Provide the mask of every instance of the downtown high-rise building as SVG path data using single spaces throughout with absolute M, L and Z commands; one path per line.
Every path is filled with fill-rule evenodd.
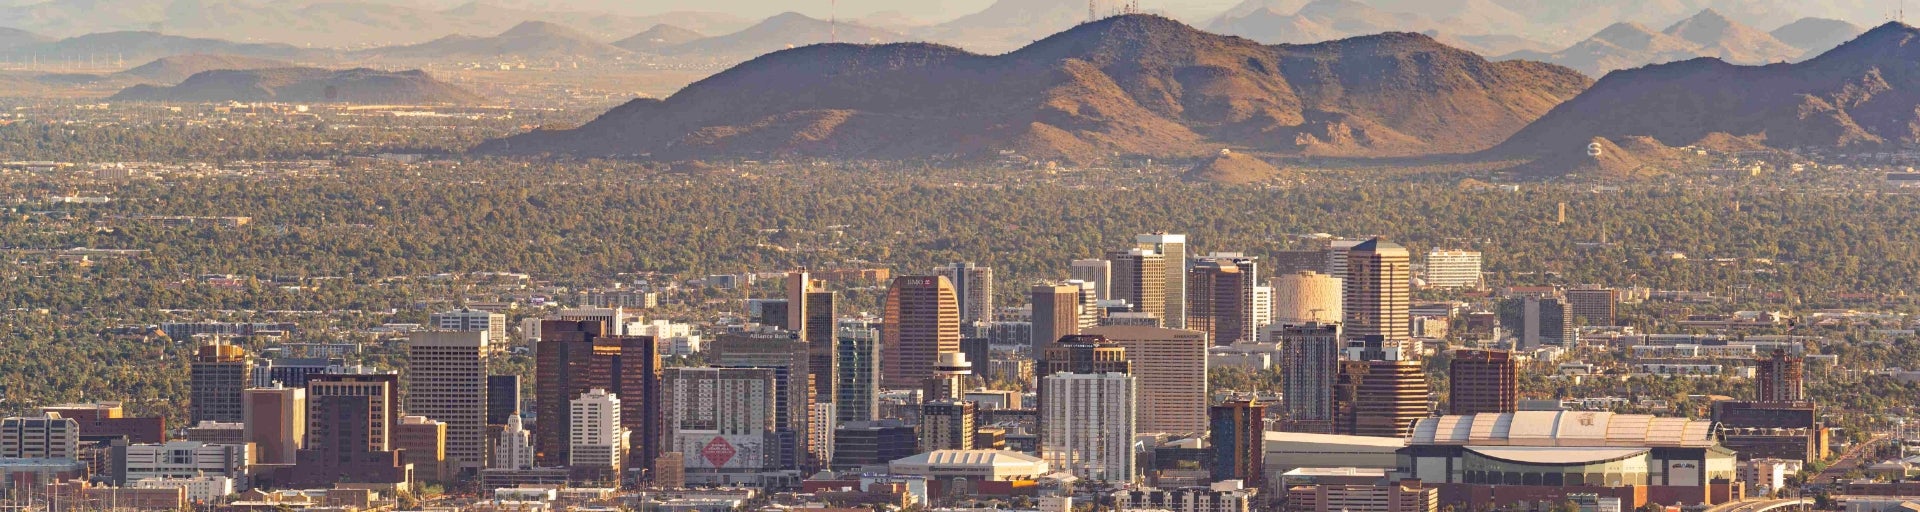
M 408 358 L 405 375 L 407 380 L 406 410 L 409 414 L 423 416 L 446 425 L 446 458 L 449 469 L 456 473 L 471 474 L 487 467 L 488 434 L 488 367 L 490 335 L 488 331 L 420 331 L 411 334 L 407 343 Z
M 1286 370 L 1282 387 L 1285 410 L 1284 430 L 1314 433 L 1333 433 L 1336 418 L 1335 389 L 1339 376 L 1341 355 L 1344 344 L 1338 324 L 1305 323 L 1284 326 L 1280 332 L 1279 341 L 1282 357 L 1280 362 Z
M 1801 358 L 1790 355 L 1783 350 L 1774 350 L 1771 354 L 1758 358 L 1755 363 L 1755 371 L 1756 401 L 1763 403 L 1799 402 L 1805 401 L 1804 388 L 1804 364 Z
M 1111 262 L 1103 259 L 1080 259 L 1071 261 L 1069 274 L 1071 279 L 1085 282 L 1092 284 L 1095 301 L 1107 300 L 1109 297 L 1110 285 L 1112 278 Z
M 1088 329 L 1087 334 L 1105 338 L 1122 349 L 1130 375 L 1134 376 L 1139 386 L 1136 396 L 1140 401 L 1136 428 L 1141 432 L 1180 434 L 1201 434 L 1207 430 L 1207 405 L 1209 398 L 1207 379 L 1209 336 L 1201 331 L 1134 326 L 1104 326 Z
M 307 388 L 308 404 L 306 431 L 309 439 L 306 449 L 322 451 L 353 452 L 352 448 L 343 444 L 329 446 L 316 443 L 316 439 L 341 440 L 356 439 L 370 452 L 390 451 L 392 428 L 400 419 L 400 377 L 398 373 L 368 371 L 362 368 L 351 368 L 342 372 L 310 375 Z M 350 418 L 338 415 L 342 407 L 354 414 Z M 342 422 L 354 422 L 353 426 L 343 426 Z
M 1310 323 L 1337 323 L 1344 320 L 1344 283 L 1340 278 L 1314 271 L 1300 271 L 1277 276 L 1272 280 L 1273 298 L 1273 312 L 1271 321 L 1272 325 L 1294 325 Z
M 801 340 L 808 343 L 812 375 L 814 399 L 815 403 L 832 403 L 835 398 L 835 339 L 837 327 L 837 294 L 827 289 L 824 280 L 812 279 L 805 270 L 788 273 L 785 284 L 788 304 L 787 329 L 798 334 Z
M 548 467 L 564 465 L 568 462 L 571 400 L 594 389 L 604 389 L 621 399 L 622 420 L 630 434 L 650 440 L 659 436 L 660 409 L 657 398 L 662 367 L 654 338 L 645 336 L 622 336 L 609 334 L 614 326 L 605 317 L 582 316 L 575 319 L 544 320 L 541 324 L 541 337 L 535 352 L 535 414 L 539 422 L 534 439 L 537 466 Z M 646 468 L 660 455 L 658 443 L 640 443 L 630 450 L 626 468 Z
M 432 314 L 429 319 L 428 328 L 449 331 L 488 331 L 490 343 L 502 346 L 508 342 L 507 322 L 505 314 L 467 308 Z
M 1622 296 L 1618 289 L 1595 286 L 1583 286 L 1566 290 L 1565 295 L 1574 318 L 1584 320 L 1584 325 L 1597 326 L 1613 326 L 1618 324 L 1617 308 Z
M 1484 413 L 1501 413 L 1516 412 L 1518 404 L 1518 383 L 1519 367 L 1511 352 L 1495 350 L 1456 350 L 1449 364 L 1449 410 L 1451 415 L 1466 415 Z
M 1246 271 L 1234 261 L 1220 258 L 1204 258 L 1194 262 L 1187 274 L 1186 325 L 1193 330 L 1204 332 L 1216 345 L 1227 345 L 1242 341 L 1253 341 L 1257 336 L 1253 326 L 1252 310 L 1253 288 L 1257 275 Z
M 1369 336 L 1382 336 L 1388 345 L 1407 343 L 1411 337 L 1411 274 L 1408 250 L 1403 247 L 1383 239 L 1376 238 L 1355 246 L 1347 254 L 1347 277 L 1344 282 L 1343 327 L 1348 338 L 1361 338 Z
M 523 419 L 516 415 L 509 418 L 494 447 L 490 468 L 497 469 L 524 470 L 533 468 L 535 459 L 531 433 L 524 428 Z M 651 440 L 638 440 L 642 442 L 654 442 Z
M 1250 400 L 1233 400 L 1209 408 L 1209 439 L 1213 452 L 1210 470 L 1214 481 L 1240 480 L 1250 487 L 1266 488 L 1264 456 L 1265 452 L 1265 418 L 1267 406 Z
M 195 424 L 207 421 L 234 423 L 244 421 L 243 391 L 254 384 L 254 364 L 243 347 L 217 342 L 200 346 L 190 364 L 190 384 L 189 413 L 190 421 Z
M 970 262 L 952 264 L 934 269 L 934 274 L 946 277 L 954 288 L 960 315 L 960 325 L 971 325 L 982 322 L 992 322 L 994 313 L 994 274 L 990 267 L 979 266 Z
M 941 353 L 935 367 L 934 376 L 927 381 L 923 389 L 922 400 L 929 402 L 939 400 L 960 400 L 969 389 L 968 383 L 974 374 L 972 364 L 962 352 Z
M 1166 267 L 1173 266 L 1185 267 L 1183 263 L 1173 261 L 1165 255 L 1150 249 L 1132 249 L 1124 251 L 1112 251 L 1107 254 L 1107 260 L 1112 262 L 1113 281 L 1110 287 L 1111 299 L 1126 301 L 1131 312 L 1147 314 L 1161 321 L 1162 326 L 1172 325 L 1167 322 L 1170 309 L 1166 289 L 1168 284 Z M 1180 303 L 1182 308 L 1185 300 L 1183 295 Z M 1184 270 L 1181 277 L 1184 283 Z
M 1544 296 L 1530 294 L 1511 297 L 1499 303 L 1499 316 L 1503 329 L 1514 339 L 1513 347 L 1518 350 L 1534 350 L 1546 345 L 1571 346 L 1577 344 L 1576 319 L 1566 298 L 1557 294 Z
M 1448 289 L 1479 289 L 1483 286 L 1482 265 L 1482 255 L 1479 251 L 1433 249 L 1426 254 L 1425 283 L 1427 288 Z
M 1069 284 L 1051 285 L 1035 285 L 1030 294 L 1032 335 L 1030 352 L 1036 360 L 1044 356 L 1046 348 L 1063 337 L 1081 333 L 1083 327 L 1083 287 Z
M 630 433 L 625 429 L 621 416 L 622 406 L 620 398 L 604 389 L 594 388 L 570 401 L 569 416 L 569 453 L 568 465 L 576 470 L 583 469 L 598 471 L 602 477 L 619 474 L 627 461 L 628 442 Z
M 865 322 L 850 321 L 842 323 L 836 338 L 836 349 L 837 355 L 835 412 L 839 423 L 874 421 L 878 415 L 878 389 L 881 378 L 880 371 L 880 335 L 878 329 Z
M 780 444 L 776 419 L 779 407 L 775 399 L 779 385 L 775 370 L 767 368 L 693 368 L 668 368 L 662 377 L 661 392 L 663 435 L 658 442 L 663 453 L 679 453 L 677 460 L 687 485 L 758 485 L 765 475 L 782 469 L 776 447 Z
M 246 442 L 255 445 L 255 462 L 261 464 L 292 464 L 296 462 L 298 452 L 305 441 L 307 404 L 305 388 L 276 386 L 267 388 L 255 388 L 244 390 L 243 402 L 245 420 L 243 429 Z
M 714 341 L 708 351 L 710 366 L 717 368 L 759 368 L 774 371 L 776 382 L 773 399 L 776 404 L 775 428 L 779 445 L 770 445 L 769 453 L 777 456 L 773 460 L 781 467 L 801 468 L 811 463 L 825 463 L 809 444 L 813 398 L 810 383 L 813 373 L 809 367 L 811 361 L 809 344 L 793 338 L 790 333 L 735 333 L 723 334 Z
M 949 399 L 936 399 L 922 405 L 919 431 L 920 451 L 927 452 L 938 450 L 969 450 L 974 449 L 976 403 L 970 401 Z
M 1335 239 L 1330 241 L 1327 247 L 1323 252 L 1324 267 L 1320 272 L 1344 280 L 1348 278 L 1348 262 L 1349 254 L 1354 247 L 1366 242 L 1366 240 Z
M 1186 329 L 1187 263 L 1186 235 L 1180 234 L 1155 233 L 1137 235 L 1135 248 L 1151 250 L 1163 257 L 1165 277 L 1162 286 L 1163 293 L 1164 327 L 1178 329 Z
M 902 276 L 894 280 L 885 297 L 882 333 L 882 386 L 891 389 L 913 389 L 932 376 L 938 353 L 960 351 L 961 325 L 957 295 L 953 285 L 945 276 Z
M 1134 437 L 1136 432 L 1136 379 L 1131 375 L 1119 372 L 1087 373 L 1058 372 L 1042 378 L 1039 426 L 1041 455 L 1051 466 L 1066 469 L 1082 480 L 1123 484 L 1133 482 L 1135 467 Z
M 1404 344 L 1393 342 L 1382 336 L 1372 335 L 1359 338 L 1350 338 L 1346 360 L 1341 362 L 1335 388 L 1335 434 L 1382 437 L 1408 437 L 1416 420 L 1430 416 L 1431 389 L 1425 371 L 1419 362 L 1406 357 L 1402 351 Z

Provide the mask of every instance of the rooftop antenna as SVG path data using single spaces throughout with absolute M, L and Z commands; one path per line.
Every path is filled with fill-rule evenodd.
M 837 0 L 832 0 L 830 3 L 830 43 L 837 43 Z
M 1097 0 L 1088 0 L 1088 22 L 1090 23 L 1098 20 L 1097 13 Z

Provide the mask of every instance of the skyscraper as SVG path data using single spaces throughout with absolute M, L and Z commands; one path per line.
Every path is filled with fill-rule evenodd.
M 253 383 L 253 362 L 242 347 L 217 342 L 199 347 L 197 353 L 190 366 L 190 392 L 189 409 L 191 421 L 195 424 L 205 421 L 230 422 L 244 422 L 243 391 Z
M 1134 443 L 1136 406 L 1136 382 L 1133 376 L 1120 372 L 1090 373 L 1059 372 L 1044 377 L 1041 389 L 1040 441 L 1042 458 L 1054 467 L 1067 468 L 1077 477 L 1086 480 L 1116 483 L 1132 483 L 1135 469 Z
M 255 444 L 255 461 L 260 464 L 294 464 L 297 460 L 297 452 L 305 441 L 307 404 L 305 388 L 271 387 L 244 390 L 245 424 L 243 428 L 246 441 Z
M 1131 311 L 1148 314 L 1161 320 L 1163 326 L 1171 326 L 1167 319 L 1171 308 L 1167 300 L 1166 288 L 1168 284 L 1166 269 L 1170 266 L 1179 266 L 1184 268 L 1184 264 L 1173 261 L 1166 256 L 1150 249 L 1132 249 L 1134 250 L 1108 252 L 1107 259 L 1112 262 L 1113 280 L 1110 290 L 1111 299 L 1126 300 Z M 1184 307 L 1184 295 L 1179 306 Z M 1181 275 L 1183 284 L 1185 275 L 1183 270 Z
M 1032 356 L 1036 359 L 1043 357 L 1046 348 L 1061 338 L 1081 333 L 1082 301 L 1083 287 L 1062 284 L 1058 285 L 1037 285 L 1031 290 Z
M 687 485 L 757 485 L 765 474 L 780 468 L 776 455 L 769 447 L 777 446 L 776 424 L 777 404 L 774 399 L 778 385 L 774 370 L 765 368 L 668 368 L 662 379 L 661 394 L 664 421 L 663 452 L 680 452 Z
M 316 439 L 344 442 L 349 439 L 361 441 L 369 452 L 391 451 L 392 426 L 398 422 L 400 414 L 398 394 L 401 376 L 391 372 L 379 373 L 360 368 L 351 368 L 342 372 L 310 375 L 307 389 L 308 401 L 308 449 L 351 453 L 355 451 L 343 444 L 319 445 Z M 361 425 L 346 426 L 346 422 L 365 423 Z M 340 415 L 343 409 L 348 416 Z
M 408 357 L 406 377 L 408 384 L 406 408 L 410 414 L 423 416 L 445 424 L 445 454 L 449 470 L 458 473 L 474 473 L 487 466 L 488 363 L 490 335 L 487 331 L 419 331 L 411 334 L 407 343 Z
M 959 351 L 961 317 L 954 285 L 945 276 L 903 276 L 894 279 L 885 299 L 882 335 L 882 386 L 893 389 L 910 389 L 918 386 L 931 376 L 939 353 Z
M 1382 336 L 1389 344 L 1404 344 L 1411 336 L 1410 311 L 1411 276 L 1408 250 L 1396 244 L 1377 238 L 1354 246 L 1348 253 L 1348 277 L 1345 282 L 1344 307 L 1344 329 L 1348 337 Z
M 926 383 L 923 401 L 952 400 L 960 399 L 968 389 L 967 383 L 973 374 L 971 362 L 960 352 L 941 353 L 935 368 L 935 375 Z
M 1618 289 L 1589 286 L 1570 289 L 1565 292 L 1573 317 L 1577 319 L 1584 319 L 1585 325 L 1598 326 L 1617 326 L 1617 305 L 1620 301 L 1620 293 Z
M 1429 288 L 1463 288 L 1476 289 L 1482 286 L 1482 255 L 1479 251 L 1433 249 L 1426 254 L 1425 284 Z
M 583 468 L 599 472 L 602 479 L 611 476 L 617 477 L 627 460 L 629 432 L 624 428 L 621 413 L 623 409 L 620 398 L 604 389 L 594 388 L 570 401 L 569 466 L 579 470 Z
M 1340 356 L 1343 344 L 1338 324 L 1307 323 L 1296 325 L 1287 325 L 1282 328 L 1279 340 L 1285 372 L 1283 390 L 1286 417 L 1285 430 L 1315 433 L 1332 433 L 1335 419 L 1335 386 L 1338 380 Z
M 1252 487 L 1265 487 L 1264 459 L 1265 447 L 1264 441 L 1266 405 L 1247 400 L 1234 400 L 1209 408 L 1210 430 L 1209 440 L 1214 452 L 1211 470 L 1213 480 L 1217 481 L 1237 479 Z
M 456 472 L 448 458 L 447 447 L 448 425 L 444 422 L 433 420 L 424 416 L 409 415 L 402 417 L 395 423 L 393 433 L 393 449 L 401 452 L 403 462 L 412 464 L 417 480 L 442 483 L 449 483 Z
M 1081 259 L 1070 262 L 1070 279 L 1092 283 L 1094 290 L 1094 297 L 1096 301 L 1105 300 L 1109 298 L 1110 285 L 1112 277 L 1111 270 L 1111 263 L 1103 259 Z
M 873 421 L 878 415 L 877 395 L 880 378 L 880 333 L 869 324 L 850 322 L 842 324 L 836 339 L 838 365 L 836 369 L 836 412 L 838 423 Z
M 486 396 L 487 406 L 487 425 L 506 425 L 510 418 L 520 415 L 522 391 L 520 376 L 516 375 L 488 375 L 487 380 L 487 392 Z
M 1218 345 L 1227 345 L 1241 341 L 1251 341 L 1255 336 L 1250 324 L 1253 275 L 1245 272 L 1233 260 L 1206 258 L 1195 262 L 1187 274 L 1187 325 L 1194 330 L 1204 332 Z
M 508 336 L 505 314 L 466 308 L 456 310 L 432 314 L 429 320 L 429 328 L 451 331 L 488 331 L 490 344 L 505 345 L 508 341 Z
M 502 432 L 492 454 L 493 462 L 490 467 L 496 469 L 531 469 L 534 464 L 534 454 L 530 432 L 524 429 L 523 422 L 519 415 L 508 417 L 505 428 Z M 641 440 L 641 442 L 653 442 L 651 441 Z
M 1141 432 L 1192 434 L 1204 433 L 1207 427 L 1208 375 L 1207 352 L 1209 344 L 1207 334 L 1199 331 L 1135 326 L 1105 326 L 1088 329 L 1087 334 L 1103 337 L 1121 348 L 1128 367 L 1127 372 L 1135 377 L 1139 386 L 1137 396 L 1140 402 L 1136 428 Z
M 799 334 L 802 340 L 809 344 L 810 366 L 812 374 L 814 401 L 818 403 L 832 403 L 836 397 L 834 387 L 836 383 L 836 350 L 835 343 L 837 315 L 837 294 L 827 290 L 825 280 L 810 279 L 808 272 L 797 271 L 788 273 L 786 281 L 789 307 L 787 324 L 789 329 Z
M 945 276 L 954 287 L 960 315 L 960 325 L 970 325 L 979 322 L 989 322 L 993 320 L 994 306 L 994 277 L 992 269 L 969 262 L 953 264 L 935 269 L 935 274 Z
M 1345 280 L 1349 278 L 1348 265 L 1349 254 L 1353 248 L 1365 242 L 1365 240 L 1336 239 L 1330 241 L 1324 254 L 1325 266 L 1322 272 L 1328 275 Z
M 938 450 L 973 450 L 973 440 L 975 429 L 975 403 L 963 400 L 941 399 L 928 402 L 922 406 L 921 419 L 919 430 L 920 451 L 924 452 Z
M 1350 341 L 1348 361 L 1342 361 L 1335 389 L 1336 434 L 1384 437 L 1406 437 L 1416 420 L 1429 416 L 1431 393 L 1424 370 L 1417 361 L 1402 358 L 1399 343 L 1392 343 L 1382 336 L 1372 335 Z
M 1491 350 L 1456 350 L 1449 366 L 1449 411 L 1454 415 L 1513 412 L 1517 411 L 1519 369 L 1510 352 Z
M 1557 295 L 1550 296 L 1526 295 L 1506 299 L 1499 304 L 1500 321 L 1507 333 L 1515 338 L 1515 349 L 1534 350 L 1544 344 L 1570 346 L 1577 343 L 1575 320 L 1567 300 Z
M 1161 286 L 1165 297 L 1162 303 L 1165 313 L 1164 327 L 1179 329 L 1186 329 L 1186 290 L 1187 266 L 1186 235 L 1180 234 L 1155 233 L 1138 235 L 1136 239 L 1136 247 L 1140 249 L 1149 249 L 1163 256 L 1166 277 Z
M 1803 384 L 1804 365 L 1801 358 L 1788 355 L 1785 351 L 1776 349 L 1769 356 L 1760 358 L 1756 362 L 1755 385 L 1757 402 L 1767 403 L 1804 401 Z
M 775 428 L 781 442 L 768 453 L 778 455 L 774 460 L 780 467 L 800 468 L 810 462 L 809 455 L 820 456 L 808 445 L 813 393 L 811 393 L 810 346 L 786 333 L 769 334 L 725 334 L 716 339 L 709 350 L 713 368 L 762 368 L 774 371 L 776 382 L 773 399 L 776 405 Z
M 561 466 L 568 461 L 571 399 L 596 388 L 606 390 L 621 398 L 622 420 L 629 432 L 644 439 L 658 438 L 660 411 L 657 396 L 661 367 L 656 342 L 651 336 L 610 336 L 611 325 L 604 317 L 576 320 L 547 320 L 542 322 L 542 335 L 536 351 L 535 413 L 540 422 L 535 434 L 536 463 L 541 466 Z M 644 468 L 659 454 L 657 443 L 642 443 L 629 452 L 630 460 L 623 467 Z
M 1311 323 L 1337 323 L 1344 319 L 1343 306 L 1344 284 L 1341 279 L 1315 271 L 1302 271 L 1280 275 L 1271 282 L 1274 292 L 1272 325 L 1293 325 Z

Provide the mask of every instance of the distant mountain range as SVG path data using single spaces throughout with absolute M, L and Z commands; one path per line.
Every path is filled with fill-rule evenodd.
M 0 57 L 10 61 L 38 60 L 44 62 L 76 61 L 83 62 L 143 62 L 171 56 L 198 54 L 213 54 L 295 61 L 308 61 L 331 58 L 332 51 L 305 49 L 283 44 L 264 44 L 242 43 L 216 39 L 183 37 L 152 32 L 136 32 L 99 33 L 52 41 L 24 44 L 8 48 L 0 47 Z
M 291 63 L 277 60 L 227 55 L 192 54 L 166 57 L 114 74 L 118 77 L 151 84 L 177 84 L 192 76 L 203 72 L 217 70 L 243 70 L 285 68 L 295 67 Z
M 467 91 L 439 81 L 420 71 L 393 72 L 367 69 L 333 70 L 314 68 L 275 68 L 252 70 L 220 70 L 201 72 L 174 86 L 139 85 L 125 89 L 110 99 L 117 101 L 171 102 L 268 102 L 391 104 L 466 104 L 480 101 L 479 97 Z
M 481 145 L 479 153 L 599 156 L 652 155 L 657 158 L 775 155 L 911 158 L 946 155 L 978 157 L 1007 149 L 1038 158 L 1090 161 L 1117 154 L 1174 157 L 1213 154 L 1226 147 L 1293 155 L 1350 156 L 1405 156 L 1476 152 L 1494 145 L 1591 83 L 1571 69 L 1531 62 L 1493 62 L 1418 34 L 1394 33 L 1302 46 L 1265 46 L 1247 40 L 1202 32 L 1167 18 L 1134 14 L 1083 25 L 1002 56 L 985 56 L 932 44 L 819 45 L 769 54 L 699 82 L 664 100 L 636 100 L 574 130 L 535 132 Z
M 1492 152 L 1499 155 L 1562 155 L 1580 150 L 1598 138 L 1619 141 L 1638 137 L 1670 147 L 1691 145 L 1793 148 L 1879 147 L 1920 143 L 1920 57 L 1920 29 L 1891 22 L 1808 61 L 1766 66 L 1740 66 L 1712 59 L 1697 59 L 1615 72 L 1531 124 Z
M 471 60 L 475 59 L 556 60 L 608 60 L 630 56 L 632 52 L 601 41 L 584 33 L 554 23 L 539 21 L 527 21 L 494 36 L 452 35 L 421 44 L 369 49 L 354 53 L 357 58 L 371 60 Z
M 688 56 L 737 62 L 780 50 L 820 43 L 837 42 L 866 44 L 900 42 L 908 39 L 904 35 L 843 21 L 837 23 L 813 18 L 797 13 L 789 12 L 768 19 L 735 33 L 697 39 L 657 49 L 655 53 L 678 56 Z
M 1760 64 L 1795 61 L 1823 51 L 1859 33 L 1857 28 L 1845 23 L 1834 24 L 1806 19 L 1775 31 L 1792 36 L 1800 44 L 1789 44 L 1768 33 L 1734 21 L 1717 11 L 1710 8 L 1657 32 L 1634 22 L 1617 23 L 1574 45 L 1558 52 L 1521 51 L 1501 56 L 1501 60 L 1533 60 L 1565 65 L 1596 77 L 1617 70 L 1702 57 L 1711 57 L 1739 64 Z

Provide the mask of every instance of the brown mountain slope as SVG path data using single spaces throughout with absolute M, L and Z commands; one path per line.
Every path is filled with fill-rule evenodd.
M 1777 148 L 1872 146 L 1920 143 L 1920 30 L 1900 23 L 1888 23 L 1818 57 L 1801 63 L 1743 67 L 1712 59 L 1699 59 L 1612 73 L 1585 92 L 1555 109 L 1495 149 L 1496 154 L 1533 154 L 1580 145 L 1594 137 L 1649 136 L 1668 146 L 1684 146 L 1725 134 Z
M 886 158 L 919 158 L 942 155 L 982 156 L 1012 149 L 1036 157 L 1088 161 L 1117 154 L 1192 158 L 1228 147 L 1279 153 L 1338 156 L 1399 156 L 1473 152 L 1489 147 L 1590 84 L 1583 76 L 1566 68 L 1530 62 L 1491 62 L 1416 34 L 1393 33 L 1304 46 L 1264 46 L 1248 40 L 1205 33 L 1166 18 L 1134 14 L 1086 24 L 1005 55 L 988 57 L 932 44 L 818 45 L 767 55 L 694 84 L 663 102 L 633 102 L 575 130 L 538 132 L 482 144 L 482 153 L 533 154 L 693 156 L 786 154 Z
M 1762 64 L 1789 60 L 1800 56 L 1804 51 L 1782 42 L 1765 32 L 1736 22 L 1712 9 L 1706 9 L 1692 17 L 1674 24 L 1665 30 L 1665 34 L 1683 39 L 1698 45 L 1700 55 L 1741 64 Z
M 176 84 L 195 74 L 212 70 L 237 70 L 283 68 L 293 67 L 293 65 L 284 61 L 227 55 L 192 54 L 166 57 L 117 73 L 118 76 L 150 83 Z

